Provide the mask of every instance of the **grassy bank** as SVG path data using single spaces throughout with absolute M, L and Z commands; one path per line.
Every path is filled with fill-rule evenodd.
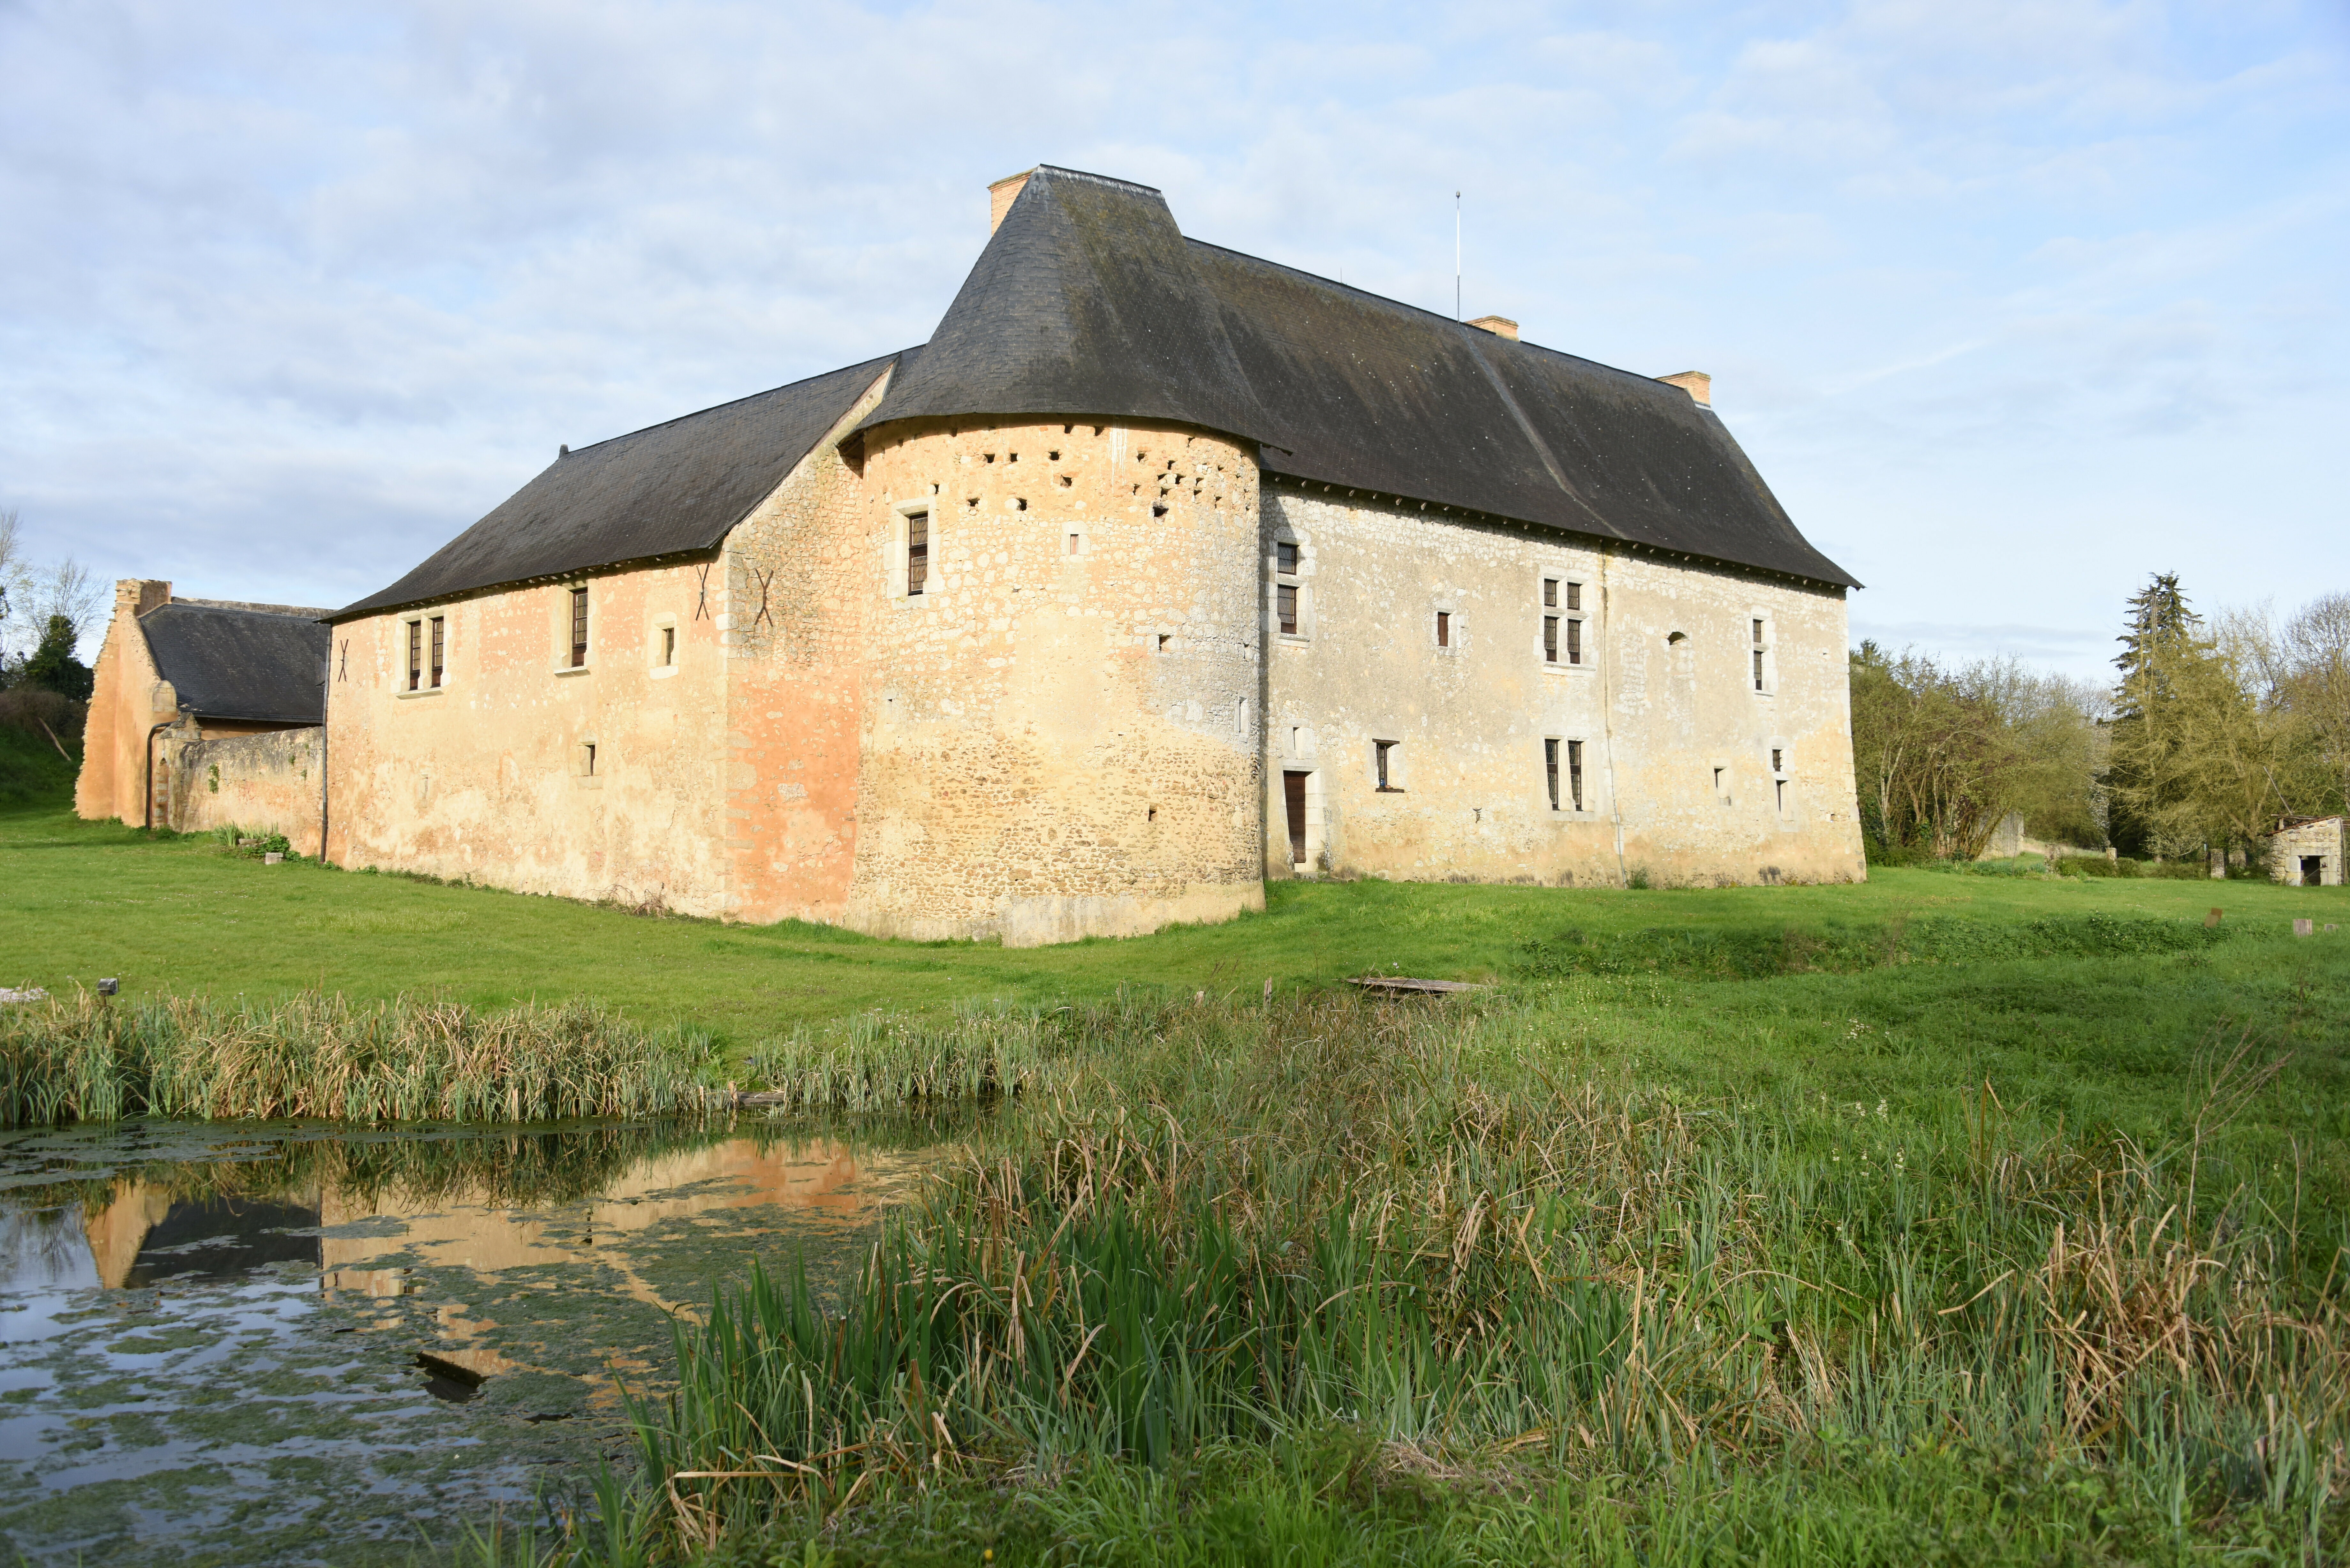
M 712 1077 L 709 1043 L 686 1035 L 654 1036 L 580 1002 L 482 1012 L 455 1002 L 402 1000 L 369 1006 L 315 994 L 265 1003 L 186 998 L 123 1002 L 78 992 L 68 998 L 0 1008 L 0 1127 L 138 1116 L 201 1120 L 313 1117 L 364 1122 L 432 1120 L 533 1122 L 587 1116 L 637 1116 L 700 1108 Z
M 1504 979 L 1528 972 L 1528 943 L 1556 945 L 1570 931 L 1594 943 L 1637 942 L 1657 929 L 1740 945 L 1805 932 L 1822 952 L 1864 935 L 1937 920 L 1995 924 L 2092 916 L 2200 923 L 2209 907 L 2225 908 L 2224 929 L 2283 940 L 2295 916 L 2350 924 L 2350 892 L 2235 884 L 1979 876 L 1887 869 L 1861 887 L 1625 891 L 1436 884 L 1274 884 L 1263 914 L 1141 939 L 1020 950 L 983 944 L 883 941 L 798 923 L 760 928 L 639 916 L 559 900 L 291 864 L 271 867 L 223 852 L 210 838 L 161 839 L 52 811 L 0 813 L 0 985 L 40 985 L 56 992 L 118 976 L 127 996 L 278 997 L 316 991 L 370 1002 L 428 993 L 486 1010 L 584 996 L 647 1029 L 684 1024 L 711 1033 L 732 1059 L 788 1034 L 873 1011 L 940 1014 L 970 1002 L 1039 1007 L 1101 1000 L 1136 984 L 1244 995 L 1316 985 L 1372 970 L 1458 979 Z M 1790 950 L 1798 971 L 1822 967 Z
M 681 1335 L 679 1395 L 642 1418 L 638 1473 L 608 1487 L 598 1535 L 555 1547 L 580 1562 L 994 1562 L 1886 1563 L 2319 1561 L 2343 1546 L 2350 1366 L 2341 1293 L 2350 1173 L 2340 1141 L 2312 1136 L 2309 1099 L 2339 1070 L 2340 1024 L 2282 1012 L 2193 1044 L 2144 1137 L 1940 1063 L 1933 1088 L 1857 1103 L 1746 1085 L 1737 1096 L 1676 1088 L 1576 1022 L 1617 979 L 1601 975 L 1438 1008 L 1333 998 L 1084 1009 L 1017 1035 L 968 1033 L 970 1054 L 1021 1066 L 1030 1086 L 920 1209 L 895 1220 L 840 1315 L 820 1313 L 797 1280 L 754 1276 L 724 1290 L 706 1326 Z M 914 1048 L 843 1041 L 830 1070 Z M 549 1550 L 504 1537 L 504 1561 Z

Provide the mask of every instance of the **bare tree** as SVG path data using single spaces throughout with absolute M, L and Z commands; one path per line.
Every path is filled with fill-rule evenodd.
M 2311 601 L 2285 625 L 2280 637 L 2279 681 L 2285 701 L 2305 729 L 2317 763 L 2326 771 L 2333 806 L 2350 809 L 2350 593 L 2335 592 Z

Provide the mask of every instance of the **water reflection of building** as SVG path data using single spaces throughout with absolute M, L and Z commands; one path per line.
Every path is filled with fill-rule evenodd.
M 218 1279 L 240 1277 L 274 1262 L 287 1262 L 317 1265 L 321 1260 L 319 1200 L 315 1190 L 291 1192 L 263 1199 L 214 1195 L 174 1199 L 167 1183 L 133 1180 L 120 1184 L 107 1207 L 86 1214 L 84 1226 L 100 1283 L 110 1289 L 140 1288 L 179 1274 Z
M 402 1294 L 404 1272 L 361 1266 L 392 1250 L 417 1251 L 433 1262 L 488 1273 L 522 1266 L 590 1264 L 618 1270 L 631 1294 L 672 1310 L 637 1277 L 624 1257 L 626 1239 L 657 1225 L 723 1209 L 771 1204 L 855 1219 L 877 1199 L 868 1179 L 903 1163 L 886 1155 L 876 1161 L 830 1139 L 790 1143 L 730 1138 L 640 1159 L 583 1202 L 548 1210 L 495 1205 L 487 1186 L 410 1198 L 394 1188 L 360 1197 L 317 1185 L 258 1197 L 174 1196 L 171 1181 L 124 1180 L 105 1207 L 86 1211 L 82 1227 L 99 1283 L 110 1289 L 134 1288 L 181 1274 L 229 1279 L 282 1261 L 321 1269 L 324 1288 L 381 1296 Z M 354 1236 L 320 1235 L 371 1220 L 400 1220 L 399 1231 Z

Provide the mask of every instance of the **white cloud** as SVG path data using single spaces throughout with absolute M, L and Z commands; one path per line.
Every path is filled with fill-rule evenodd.
M 2215 599 L 2263 591 L 2278 560 L 2350 584 L 2350 524 L 2324 453 L 2344 410 L 2337 257 L 2345 250 L 2350 35 L 2319 0 L 2214 5 L 2092 0 L 1477 7 L 1417 13 L 1149 3 L 1114 12 L 1023 0 L 892 4 L 386 4 L 333 8 L 44 1 L 0 10 L 0 200 L 15 241 L 0 327 L 0 505 L 21 505 L 36 547 L 227 596 L 340 600 L 379 587 L 574 445 L 923 338 L 983 240 L 983 184 L 1041 159 L 1160 183 L 1189 232 L 1440 309 L 1452 298 L 1451 191 L 1466 191 L 1467 307 L 1516 316 L 1534 340 L 1644 370 L 1714 369 L 1718 402 L 1803 526 L 1871 584 L 1855 617 L 1882 627 L 1971 627 L 2062 656 L 2067 625 L 2093 643 L 2145 569 L 2179 566 Z M 1988 585 L 1953 605 L 1954 560 Z

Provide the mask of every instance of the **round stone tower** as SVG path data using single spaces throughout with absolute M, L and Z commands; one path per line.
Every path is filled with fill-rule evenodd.
M 1173 922 L 1218 919 L 1263 905 L 1258 476 L 1252 446 L 1180 424 L 1028 417 L 910 419 L 865 432 L 866 540 L 887 586 L 868 639 L 855 872 L 844 918 L 866 931 L 921 939 L 998 937 L 1014 946 L 1148 931 Z

